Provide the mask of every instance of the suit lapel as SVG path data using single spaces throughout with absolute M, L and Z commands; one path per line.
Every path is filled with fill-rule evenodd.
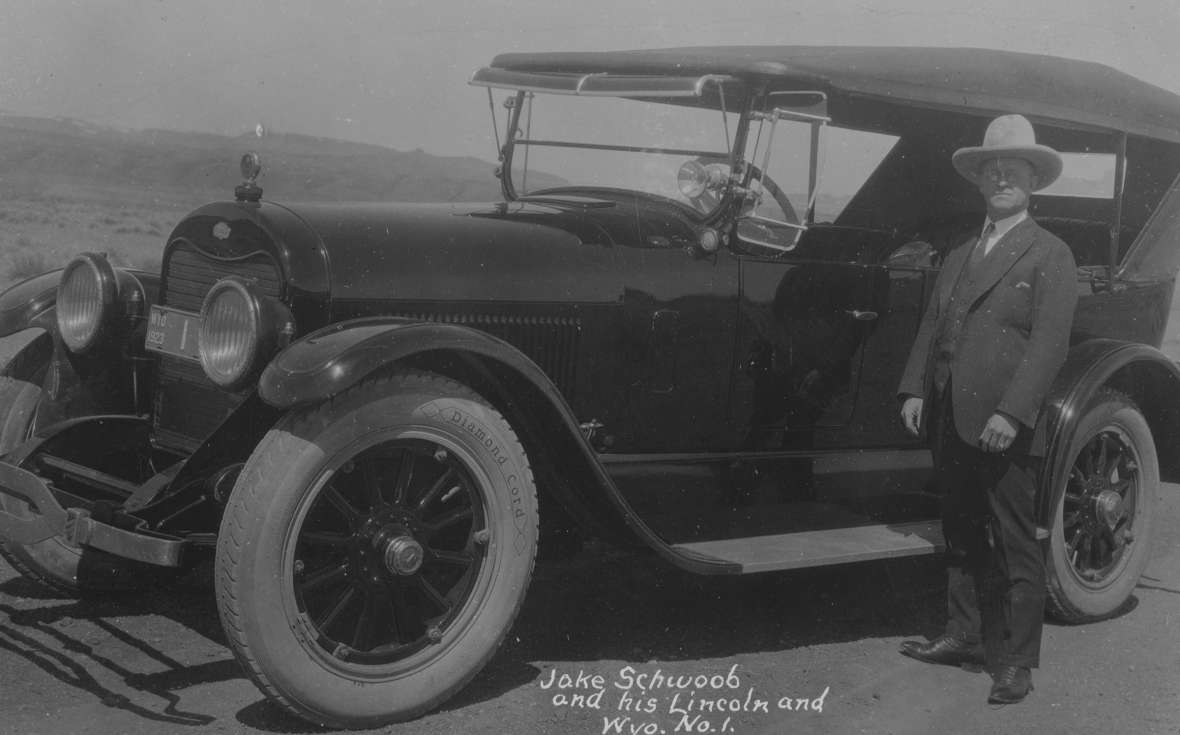
M 1003 276 L 1031 246 L 1035 239 L 1036 226 L 1032 219 L 1028 218 L 1017 225 L 1007 233 L 997 242 L 992 251 L 965 276 L 962 286 L 965 300 L 968 304 L 972 304 L 995 285 Z
M 947 276 L 943 281 L 945 285 L 936 296 L 939 300 L 940 313 L 945 313 L 949 305 L 952 294 L 959 288 L 959 282 L 964 276 L 963 270 L 970 258 L 970 254 L 977 243 L 978 236 L 971 236 L 949 252 L 944 263 L 943 268 Z

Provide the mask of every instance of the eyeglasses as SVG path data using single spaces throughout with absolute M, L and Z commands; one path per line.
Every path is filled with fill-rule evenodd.
M 981 171 L 981 176 L 994 184 L 998 184 L 1002 182 L 1014 182 L 1018 183 L 1022 181 L 1024 177 L 1028 176 L 1028 172 L 1024 169 L 1015 167 L 1009 168 L 1004 168 L 996 166 L 990 166 L 985 164 Z

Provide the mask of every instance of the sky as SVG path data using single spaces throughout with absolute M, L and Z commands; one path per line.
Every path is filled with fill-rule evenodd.
M 257 127 L 372 143 L 403 150 L 422 149 L 438 155 L 474 155 L 491 160 L 495 154 L 485 90 L 465 84 L 471 73 L 501 52 L 614 49 L 743 44 L 969 46 L 1049 54 L 1103 63 L 1180 94 L 1180 0 L 995 0 L 991 2 L 956 0 L 599 0 L 371 1 L 249 0 L 0 0 L 0 113 L 73 118 L 125 128 L 163 128 L 237 135 Z

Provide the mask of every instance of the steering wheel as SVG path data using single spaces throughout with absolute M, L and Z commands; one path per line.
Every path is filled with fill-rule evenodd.
M 782 211 L 786 222 L 793 224 L 800 224 L 801 220 L 791 201 L 774 180 L 756 167 L 751 165 L 752 172 L 751 183 L 758 182 L 765 193 L 769 194 Z
M 750 189 L 755 194 L 742 203 L 741 215 L 738 219 L 736 232 L 739 240 L 755 246 L 771 248 L 781 254 L 791 251 L 796 247 L 803 232 L 801 227 L 802 221 L 792 203 L 780 186 L 771 178 L 765 175 L 757 167 L 751 166 Z M 769 217 L 761 213 L 755 218 L 757 204 L 762 202 L 767 194 L 782 212 L 771 212 Z M 775 220 L 786 224 L 782 226 L 765 220 Z

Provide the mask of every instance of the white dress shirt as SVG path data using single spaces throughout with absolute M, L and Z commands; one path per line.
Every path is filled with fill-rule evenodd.
M 985 257 L 1000 239 L 1019 223 L 1028 218 L 1027 210 L 1022 210 L 1016 214 L 1001 219 L 993 222 L 988 218 L 985 222 L 980 237 L 984 237 L 983 233 L 987 232 L 989 223 L 995 226 L 989 237 L 988 235 L 983 241 L 984 253 Z

